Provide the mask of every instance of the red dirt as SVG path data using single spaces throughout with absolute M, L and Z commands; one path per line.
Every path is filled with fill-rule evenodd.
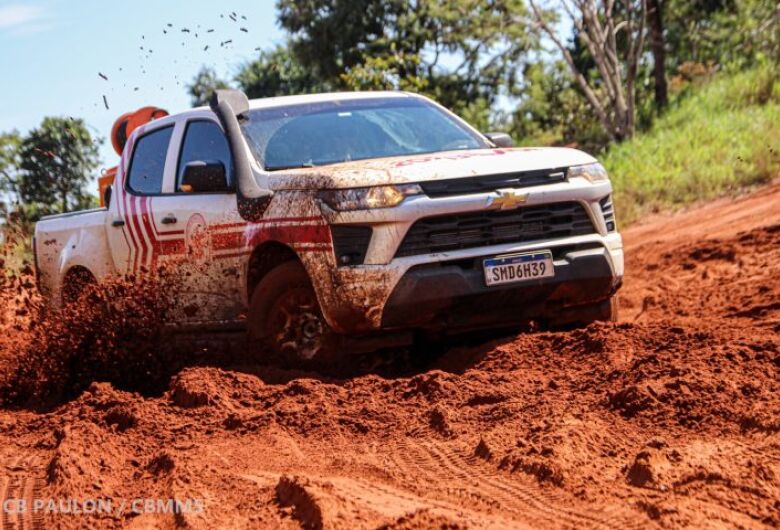
M 0 493 L 1 499 L 115 499 L 115 510 L 97 515 L 42 513 L 0 514 L 0 527 L 91 528 L 528 528 L 779 527 L 780 519 L 780 182 L 745 197 L 719 201 L 679 214 L 653 218 L 626 231 L 627 275 L 622 295 L 623 321 L 570 332 L 524 334 L 448 351 L 431 366 L 412 375 L 362 375 L 342 380 L 254 365 L 221 367 L 191 366 L 176 373 L 162 395 L 129 393 L 107 383 L 94 383 L 76 397 L 44 413 L 11 407 L 0 411 Z M 116 504 L 135 499 L 195 499 L 203 505 L 176 513 L 119 513 Z M 5 328 L 19 345 L 27 332 Z M 10 367 L 21 349 L 1 353 Z

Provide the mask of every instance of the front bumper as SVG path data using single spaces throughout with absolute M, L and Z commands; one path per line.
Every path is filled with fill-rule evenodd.
M 315 272 L 313 279 L 325 318 L 335 331 L 346 334 L 366 333 L 387 329 L 472 325 L 480 318 L 496 323 L 507 314 L 516 321 L 548 315 L 565 306 L 581 304 L 606 299 L 619 287 L 623 274 L 623 253 L 621 235 L 614 233 L 605 236 L 596 234 L 552 241 L 464 250 L 434 257 L 422 256 L 395 259 L 389 265 L 332 268 L 310 267 Z M 550 250 L 553 254 L 556 274 L 554 278 L 487 288 L 483 280 L 482 262 L 484 258 L 536 250 Z M 504 309 L 509 306 L 513 308 L 511 312 Z
M 433 264 L 414 267 L 403 276 L 385 304 L 382 320 L 382 328 L 464 329 L 518 323 L 533 319 L 554 319 L 565 309 L 573 306 L 588 305 L 608 299 L 619 287 L 620 279 L 615 274 L 609 254 L 605 247 L 597 244 L 575 246 L 558 250 L 555 256 L 555 277 L 526 282 L 490 287 L 485 285 L 481 258 L 463 262 Z
M 578 178 L 562 183 L 528 188 L 527 206 L 575 200 L 584 207 L 593 223 L 594 231 L 589 234 L 496 245 L 401 257 L 394 255 L 412 224 L 419 218 L 453 213 L 483 211 L 489 207 L 493 195 L 489 193 L 441 198 L 414 197 L 395 208 L 352 212 L 333 212 L 323 207 L 324 216 L 331 225 L 372 226 L 373 232 L 362 266 L 337 266 L 333 254 L 301 256 L 310 273 L 326 320 L 335 331 L 346 334 L 367 333 L 389 329 L 473 326 L 481 319 L 488 325 L 507 317 L 516 322 L 551 314 L 568 305 L 582 304 L 606 299 L 619 287 L 623 274 L 623 253 L 621 236 L 607 226 L 599 202 L 612 191 L 609 182 L 594 184 Z M 502 255 L 548 249 L 554 254 L 556 274 L 554 278 L 502 287 L 486 288 L 482 275 L 482 259 Z

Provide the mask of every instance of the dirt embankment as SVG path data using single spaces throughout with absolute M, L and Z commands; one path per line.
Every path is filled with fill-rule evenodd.
M 452 349 L 419 373 L 379 372 L 340 380 L 255 365 L 190 366 L 175 374 L 163 393 L 134 394 L 100 382 L 48 412 L 0 409 L 0 494 L 3 498 L 52 499 L 174 499 L 202 503 L 170 514 L 160 509 L 119 511 L 118 507 L 93 515 L 61 514 L 49 504 L 36 513 L 2 515 L 0 527 L 130 528 L 531 528 L 780 527 L 780 185 L 776 184 L 749 196 L 715 203 L 682 214 L 657 218 L 626 231 L 627 275 L 622 295 L 623 321 L 565 333 L 532 333 Z

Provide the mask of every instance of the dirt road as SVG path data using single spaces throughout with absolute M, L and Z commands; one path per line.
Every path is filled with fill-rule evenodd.
M 17 408 L 0 410 L 0 498 L 25 500 L 38 510 L 3 510 L 0 528 L 345 528 L 743 528 L 780 527 L 780 182 L 747 196 L 720 201 L 676 215 L 656 217 L 626 231 L 627 275 L 622 293 L 623 322 L 563 333 L 531 333 L 453 349 L 417 373 L 380 372 L 339 380 L 257 366 L 187 367 L 172 378 L 164 392 L 139 395 L 102 382 L 46 413 Z M 165 505 L 131 502 L 135 499 L 177 499 L 183 503 L 175 514 Z M 114 505 L 90 510 L 93 499 L 111 499 Z

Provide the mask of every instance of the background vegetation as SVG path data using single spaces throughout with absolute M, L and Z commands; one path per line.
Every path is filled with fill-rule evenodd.
M 669 109 L 656 119 L 652 127 L 631 140 L 609 147 L 602 161 L 611 174 L 621 221 L 625 224 L 637 220 L 645 213 L 682 205 L 736 191 L 743 187 L 767 182 L 780 174 L 780 72 L 775 65 L 763 64 L 748 70 L 734 74 L 726 72 L 693 82 L 682 94 L 675 96 Z

